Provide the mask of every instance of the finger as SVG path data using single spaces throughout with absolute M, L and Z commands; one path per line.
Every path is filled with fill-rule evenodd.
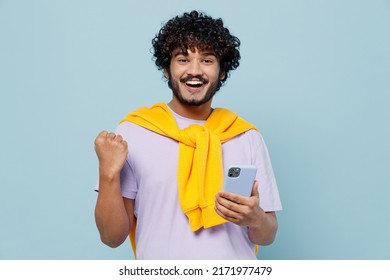
M 251 193 L 251 197 L 254 196 L 259 198 L 258 183 L 258 181 L 255 181 L 253 185 L 252 191 Z
M 215 206 L 215 209 L 216 213 L 226 220 L 230 221 L 232 219 L 226 216 L 219 210 L 217 206 Z
M 234 193 L 221 191 L 219 194 L 220 196 L 237 204 L 242 204 L 246 205 L 248 202 L 249 197 L 244 196 L 237 194 Z
M 219 209 L 224 209 L 228 210 L 232 212 L 229 216 L 233 216 L 233 212 L 237 214 L 238 214 L 242 212 L 242 205 L 230 200 L 223 197 L 219 194 L 217 196 L 216 203 L 222 207 Z
M 96 150 L 96 146 L 100 145 L 104 140 L 105 139 L 107 134 L 108 134 L 108 132 L 104 130 L 105 131 L 101 131 L 97 136 L 95 139 L 94 144 Z
M 108 131 L 104 130 L 102 131 L 98 134 L 98 138 L 99 137 L 105 136 L 104 137 L 108 134 Z
M 215 206 L 215 211 L 223 218 L 229 221 L 235 222 L 239 219 L 237 219 L 238 214 L 226 208 L 222 205 L 217 203 Z
M 127 141 L 123 139 L 124 138 L 120 135 L 118 133 L 113 140 L 122 145 L 127 149 L 128 145 Z
M 116 136 L 116 134 L 111 132 L 109 133 L 107 133 L 106 137 L 109 138 L 114 139 Z
M 101 131 L 97 136 L 95 139 L 96 142 L 96 140 L 100 140 L 104 138 L 105 138 L 108 133 L 108 132 L 104 130 L 105 131 Z
M 123 137 L 122 136 L 118 134 L 118 135 L 115 136 L 115 140 L 119 142 L 122 142 L 123 141 Z

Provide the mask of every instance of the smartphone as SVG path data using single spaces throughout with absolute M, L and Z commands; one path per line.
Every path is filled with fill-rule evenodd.
M 229 192 L 246 196 L 250 196 L 253 186 L 256 175 L 257 170 L 256 166 L 250 165 L 235 165 L 229 167 L 225 175 L 224 184 L 223 190 Z

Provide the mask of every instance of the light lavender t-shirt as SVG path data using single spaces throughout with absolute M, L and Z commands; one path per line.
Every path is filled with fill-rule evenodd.
M 128 157 L 121 174 L 121 187 L 122 195 L 127 198 L 135 199 L 135 207 L 134 212 L 137 218 L 136 242 L 138 259 L 256 259 L 255 253 L 255 245 L 249 240 L 247 227 L 241 227 L 229 222 L 224 224 L 207 229 L 201 229 L 195 232 L 191 231 L 187 218 L 180 208 L 178 199 L 177 170 L 179 145 L 176 141 L 153 132 L 132 123 L 124 122 L 117 127 L 115 133 L 122 135 L 128 144 Z M 265 211 L 277 211 L 282 209 L 278 191 L 268 152 L 262 137 L 256 130 L 250 130 L 230 140 L 222 145 L 224 169 L 231 165 L 246 164 L 255 164 L 258 169 L 256 179 L 259 183 L 260 205 Z M 177 122 L 178 127 L 182 129 L 192 124 L 204 124 L 204 121 L 187 119 L 172 112 Z

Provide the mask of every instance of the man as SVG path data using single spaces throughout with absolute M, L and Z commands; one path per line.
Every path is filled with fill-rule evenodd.
M 229 71 L 238 68 L 240 56 L 239 49 L 240 41 L 225 28 L 221 19 L 214 19 L 201 13 L 194 11 L 168 21 L 153 40 L 154 54 L 156 65 L 164 74 L 172 91 L 172 99 L 168 104 L 159 103 L 149 108 L 141 108 L 129 114 L 120 124 L 114 133 L 102 131 L 95 140 L 95 148 L 99 161 L 99 171 L 98 196 L 95 215 L 102 242 L 111 247 L 118 247 L 130 235 L 135 254 L 138 259 L 256 259 L 256 244 L 267 245 L 273 242 L 278 227 L 275 212 L 281 209 L 278 191 L 265 143 L 256 128 L 228 110 L 211 107 L 213 97 L 228 77 Z M 222 191 L 224 169 L 236 164 L 257 165 L 257 174 L 250 197 Z

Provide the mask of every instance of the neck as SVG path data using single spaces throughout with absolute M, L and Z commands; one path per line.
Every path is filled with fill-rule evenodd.
M 198 106 L 194 106 L 184 105 L 182 104 L 174 97 L 167 105 L 176 113 L 186 118 L 197 120 L 206 120 L 210 115 L 213 109 L 211 107 L 211 100 L 204 104 Z

